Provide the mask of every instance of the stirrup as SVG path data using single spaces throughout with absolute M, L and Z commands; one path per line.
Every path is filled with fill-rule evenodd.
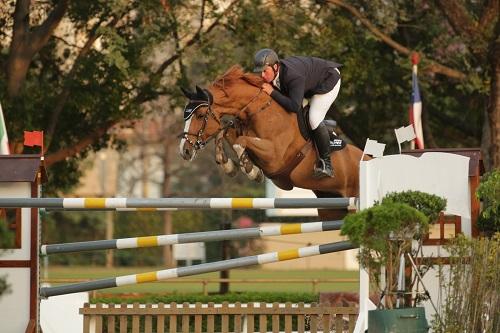
M 330 177 L 334 178 L 334 173 L 333 168 L 327 168 L 325 161 L 322 159 L 320 159 L 316 162 L 314 166 L 313 173 L 313 177 L 318 178 Z

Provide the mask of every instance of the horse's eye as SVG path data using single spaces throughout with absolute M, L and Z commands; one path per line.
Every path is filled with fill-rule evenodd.
M 204 116 L 204 114 L 198 113 L 196 115 L 197 119 L 202 119 Z

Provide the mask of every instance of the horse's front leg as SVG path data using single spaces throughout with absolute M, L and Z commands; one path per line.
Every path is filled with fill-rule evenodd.
M 272 157 L 272 153 L 274 145 L 271 141 L 262 139 L 256 137 L 244 136 L 239 136 L 233 145 L 233 148 L 236 152 L 238 156 L 240 163 L 240 167 L 242 171 L 246 173 L 249 178 L 257 181 L 263 181 L 264 177 L 262 170 L 253 164 L 248 155 L 246 149 L 250 149 L 257 156 L 262 160 L 268 160 Z
M 226 131 L 222 131 L 216 136 L 215 143 L 215 159 L 217 164 L 223 169 L 224 173 L 231 177 L 235 176 L 238 170 L 235 163 L 231 159 L 227 157 L 224 147 L 223 142 Z
M 236 130 L 230 128 L 225 131 L 224 136 L 226 140 L 231 146 L 238 157 L 240 168 L 243 173 L 251 180 L 259 182 L 263 181 L 264 177 L 263 173 L 258 166 L 254 165 L 254 163 L 249 159 L 247 154 L 240 149 L 239 148 L 239 152 L 234 149 L 234 145 L 238 138 Z

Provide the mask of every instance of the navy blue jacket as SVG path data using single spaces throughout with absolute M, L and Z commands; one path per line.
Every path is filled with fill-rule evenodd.
M 302 107 L 302 102 L 304 98 L 309 98 L 316 94 L 324 94 L 331 91 L 340 78 L 339 72 L 335 69 L 342 65 L 335 62 L 313 57 L 293 56 L 281 60 L 280 65 L 279 74 L 280 90 L 274 89 L 270 96 L 289 112 L 298 112 Z

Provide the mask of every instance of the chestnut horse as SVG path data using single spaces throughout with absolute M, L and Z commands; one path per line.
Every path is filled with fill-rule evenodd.
M 315 148 L 303 138 L 300 132 L 296 114 L 287 112 L 261 89 L 262 78 L 252 73 L 245 73 L 240 66 L 233 66 L 206 89 L 197 88 L 196 92 L 183 91 L 190 100 L 184 111 L 185 126 L 180 145 L 181 156 L 186 160 L 193 160 L 198 150 L 203 149 L 210 140 L 224 136 L 233 147 L 240 159 L 240 164 L 248 172 L 248 157 L 279 187 L 289 191 L 293 186 L 313 190 L 317 197 L 358 197 L 359 187 L 359 163 L 362 157 L 362 151 L 353 145 L 347 145 L 344 149 L 332 152 L 332 162 L 335 172 L 335 178 L 313 178 L 313 166 L 316 160 Z M 290 170 L 289 165 L 299 163 Z M 300 154 L 304 155 L 302 160 L 297 158 Z M 328 217 L 323 211 L 322 218 Z M 251 172 L 259 172 L 254 167 Z

